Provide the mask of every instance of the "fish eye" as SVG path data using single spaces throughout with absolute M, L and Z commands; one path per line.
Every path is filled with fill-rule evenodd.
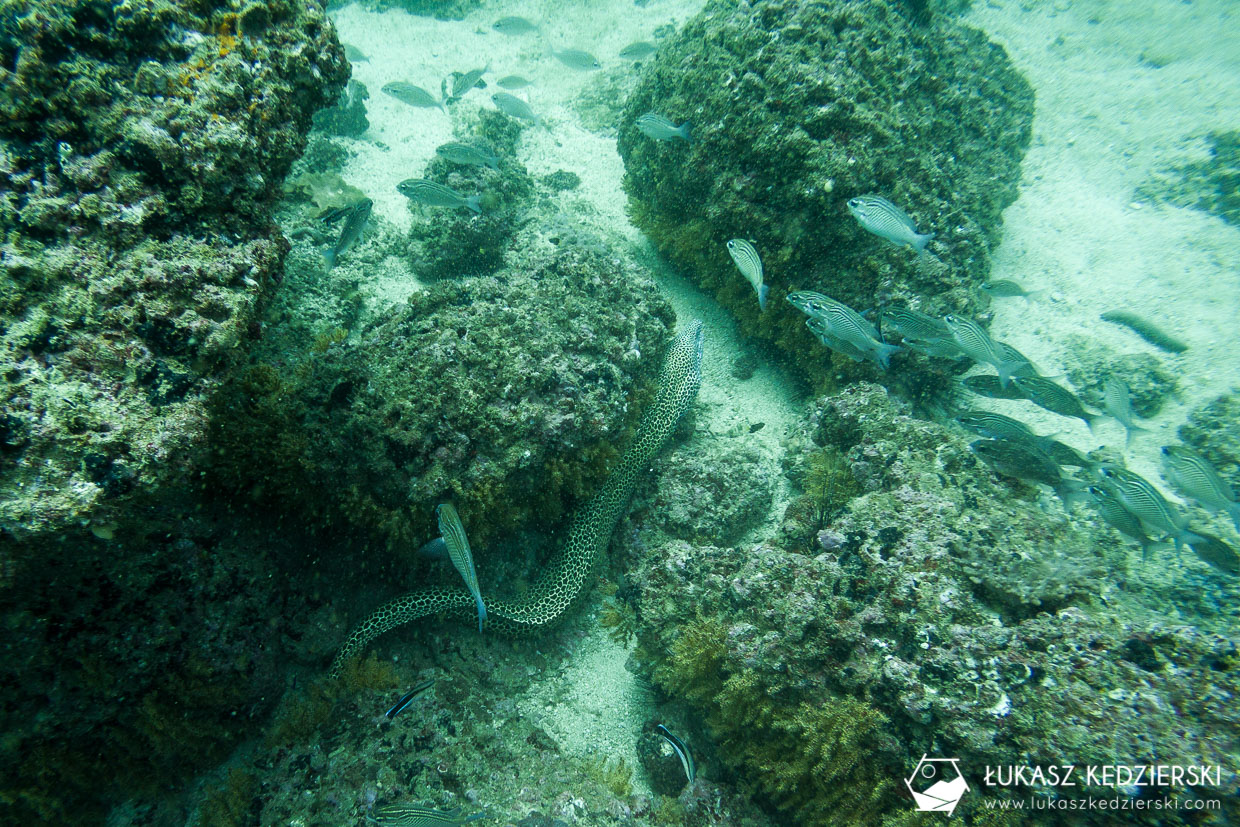
M 735 246 L 735 241 L 733 240 L 729 240 L 726 245 L 728 249 L 733 249 Z

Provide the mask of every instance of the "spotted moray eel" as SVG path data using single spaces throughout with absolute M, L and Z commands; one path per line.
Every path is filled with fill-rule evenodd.
M 596 495 L 572 516 L 567 538 L 523 599 L 515 601 L 488 600 L 487 626 L 515 634 L 543 629 L 561 618 L 584 592 L 595 565 L 607 548 L 614 527 L 629 501 L 634 485 L 670 437 L 681 417 L 694 402 L 700 383 L 700 367 L 703 344 L 702 322 L 694 320 L 672 343 L 661 367 L 657 397 L 644 412 L 636 437 Z M 377 609 L 352 631 L 333 661 L 330 672 L 335 676 L 374 639 L 392 629 L 428 615 L 446 611 L 466 617 L 475 610 L 475 601 L 467 590 L 435 587 L 404 594 Z

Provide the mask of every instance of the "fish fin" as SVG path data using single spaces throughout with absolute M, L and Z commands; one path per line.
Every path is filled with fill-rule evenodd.
M 691 134 L 690 127 L 690 123 L 686 121 L 676 128 L 677 134 L 687 143 L 692 144 L 694 140 Z
M 1009 362 L 1001 362 L 995 365 L 999 377 L 1001 388 L 1007 388 L 1015 371 L 1023 367 L 1025 363 L 1022 361 L 1013 361 Z
M 325 252 L 324 257 L 328 271 L 334 268 L 336 261 L 336 251 L 332 249 Z
M 888 369 L 891 355 L 900 350 L 899 346 L 886 344 L 879 342 L 876 348 L 876 356 L 880 364 L 884 370 Z
M 935 235 L 934 233 L 928 233 L 926 234 L 915 234 L 915 239 L 912 243 L 919 253 L 926 253 L 926 248 L 929 241 L 933 239 Z
M 765 311 L 768 293 L 769 293 L 769 287 L 763 283 L 757 290 L 757 295 L 760 308 L 760 312 Z
M 480 195 L 473 195 L 465 198 L 464 203 L 465 206 L 477 214 L 481 214 L 483 211 L 480 204 Z
M 1240 503 L 1229 503 L 1225 509 L 1232 518 L 1237 531 L 1240 532 Z
M 484 623 L 487 618 L 487 613 L 480 593 L 475 593 L 474 597 L 475 599 L 478 617 L 479 632 L 482 632 Z

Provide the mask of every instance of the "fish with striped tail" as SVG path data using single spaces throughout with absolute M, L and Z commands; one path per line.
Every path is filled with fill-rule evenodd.
M 921 234 L 917 232 L 916 224 L 907 213 L 887 199 L 872 195 L 854 197 L 847 202 L 847 208 L 863 229 L 900 246 L 910 246 L 923 253 L 929 241 L 934 237 L 933 233 Z
M 377 808 L 366 819 L 383 827 L 446 827 L 465 824 L 484 817 L 486 812 L 476 813 L 464 818 L 459 807 L 447 811 L 412 803 L 398 803 Z
M 1177 490 L 1196 501 L 1209 510 L 1227 512 L 1240 532 L 1240 505 L 1232 488 L 1206 459 L 1194 451 L 1184 446 L 1164 446 L 1161 450 L 1166 478 Z
M 480 195 L 464 196 L 449 186 L 426 179 L 410 179 L 400 182 L 397 186 L 397 190 L 414 202 L 427 206 L 455 208 L 465 207 L 476 213 L 481 214 Z
M 1171 537 L 1177 550 L 1199 538 L 1189 529 L 1186 517 L 1174 506 L 1145 478 L 1120 466 L 1110 463 L 1104 463 L 1098 467 L 1100 475 L 1108 481 L 1120 502 L 1147 527 L 1154 531 Z
M 455 507 L 450 503 L 442 503 L 436 510 L 439 528 L 449 557 L 453 564 L 461 575 L 476 605 L 480 633 L 487 615 L 484 603 L 481 596 L 470 546 L 465 531 Z
M 761 311 L 765 310 L 767 296 L 770 289 L 763 283 L 764 269 L 759 255 L 753 244 L 746 240 L 737 237 L 728 241 L 726 245 L 729 254 L 741 273 L 755 289 Z

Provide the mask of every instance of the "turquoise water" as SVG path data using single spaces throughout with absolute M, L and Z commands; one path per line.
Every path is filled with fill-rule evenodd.
M 0 416 L 0 584 L 4 597 L 2 821 L 17 824 L 448 824 L 580 825 L 1227 824 L 1235 819 L 1240 403 L 1235 394 L 1240 66 L 1235 8 L 1227 2 L 643 2 L 127 4 L 0 2 L 0 204 L 5 400 Z

